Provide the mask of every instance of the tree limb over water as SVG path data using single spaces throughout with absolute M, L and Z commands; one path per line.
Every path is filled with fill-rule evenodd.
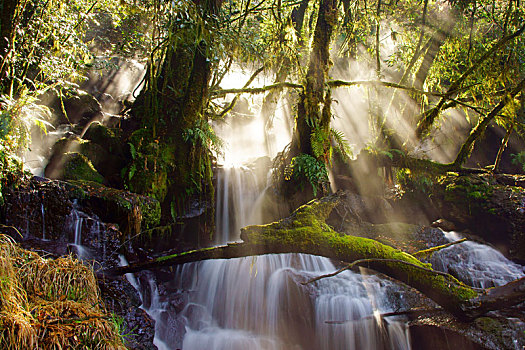
M 351 262 L 366 259 L 368 267 L 398 280 L 418 290 L 456 316 L 462 319 L 469 320 L 480 316 L 489 311 L 499 309 L 520 303 L 525 298 L 525 278 L 515 281 L 504 286 L 480 291 L 464 284 L 451 275 L 433 270 L 430 264 L 423 263 L 412 255 L 370 239 L 337 233 L 324 222 L 339 200 L 338 194 L 314 200 L 298 209 L 288 218 L 266 225 L 255 225 L 246 227 L 241 230 L 241 238 L 244 242 L 186 252 L 157 258 L 144 262 L 140 262 L 106 271 L 106 273 L 119 275 L 157 267 L 175 265 L 210 259 L 227 259 L 267 254 L 286 253 L 301 253 L 317 255 L 345 262 Z

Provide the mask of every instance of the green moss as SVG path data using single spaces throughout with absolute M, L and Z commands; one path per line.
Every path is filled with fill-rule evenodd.
M 107 187 L 95 182 L 85 181 L 70 181 L 72 190 L 76 193 L 81 193 L 84 198 L 91 197 L 100 198 L 105 201 L 115 203 L 117 207 L 130 214 L 132 213 L 134 208 L 138 207 L 138 212 L 141 217 L 142 224 L 148 227 L 154 227 L 159 224 L 161 216 L 161 209 L 159 201 L 151 197 L 140 195 L 130 192 Z
M 411 284 L 428 292 L 434 290 L 439 295 L 448 295 L 456 301 L 466 302 L 478 295 L 474 290 L 460 282 L 452 276 L 443 276 L 432 272 L 430 264 L 423 263 L 411 255 L 402 251 L 383 244 L 375 240 L 361 237 L 340 234 L 332 230 L 324 221 L 338 202 L 327 197 L 325 199 L 312 201 L 302 206 L 287 219 L 265 225 L 257 225 L 245 227 L 241 231 L 241 238 L 247 243 L 263 245 L 291 247 L 292 251 L 327 256 L 344 261 L 353 261 L 361 259 L 393 259 L 416 265 L 412 266 L 396 262 L 376 262 L 372 266 L 379 267 L 382 272 L 389 273 L 394 277 Z
M 134 172 L 133 176 L 129 182 L 129 189 L 133 192 L 150 195 L 162 202 L 166 196 L 168 191 L 168 185 L 167 172 L 159 169 L 157 171 L 153 171 L 146 169 L 142 169 Z
M 95 169 L 89 159 L 83 155 L 78 153 L 73 152 L 71 153 L 65 153 L 64 158 L 63 179 L 68 180 L 85 180 L 94 182 L 99 183 L 103 183 L 104 179 Z
M 112 129 L 110 129 L 98 122 L 95 122 L 90 124 L 83 137 L 85 140 L 89 140 L 93 143 L 99 145 L 104 148 L 107 152 L 114 153 L 121 153 L 121 142 L 119 138 Z

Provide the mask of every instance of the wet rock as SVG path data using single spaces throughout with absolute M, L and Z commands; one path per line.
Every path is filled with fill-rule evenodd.
M 437 350 L 454 350 L 458 349 L 467 350 L 484 350 L 491 349 L 473 341 L 467 337 L 453 331 L 434 326 L 427 325 L 421 326 L 410 326 L 410 333 L 411 343 L 414 349 Z
M 42 178 L 29 178 L 21 181 L 17 186 L 4 188 L 3 193 L 5 201 L 2 212 L 2 221 L 5 225 L 14 227 L 8 233 L 15 239 L 19 241 L 31 238 L 35 238 L 53 240 L 67 243 L 68 239 L 64 234 L 64 228 L 66 225 L 66 220 L 71 211 L 73 204 L 69 196 L 69 192 L 63 183 L 55 181 L 43 181 Z
M 121 332 L 124 336 L 126 347 L 131 350 L 152 350 L 157 348 L 153 344 L 153 340 L 155 332 L 155 323 L 140 306 L 141 302 L 140 297 L 137 292 L 124 277 L 119 277 L 114 279 L 100 278 L 98 279 L 102 297 L 109 311 L 120 317 L 123 321 L 121 325 Z
M 433 222 L 432 222 L 431 226 L 435 228 L 440 228 L 445 231 L 453 231 L 457 230 L 457 226 L 453 223 L 450 221 L 443 219 L 439 219 Z
M 445 312 L 435 312 L 435 313 L 421 316 L 414 320 L 410 321 L 410 330 L 413 349 L 450 349 L 454 350 L 459 349 L 472 349 L 511 350 L 522 349 L 525 345 L 524 323 L 522 319 L 512 318 L 508 318 L 493 311 L 489 316 L 479 318 L 473 322 L 465 323 L 459 321 Z
M 155 227 L 160 221 L 160 205 L 158 201 L 151 197 L 140 195 L 126 191 L 107 187 L 97 183 L 86 181 L 72 181 L 68 186 L 72 192 L 76 193 L 75 197 L 82 201 L 83 205 L 87 206 L 105 222 L 111 222 L 119 224 L 121 231 L 127 235 L 135 235 L 140 232 L 142 228 Z
M 61 95 L 56 91 L 51 90 L 42 96 L 40 98 L 41 102 L 49 106 L 53 113 L 57 118 L 54 123 L 54 125 L 68 124 L 77 124 L 81 128 L 85 127 L 90 122 L 94 120 L 102 120 L 103 116 L 102 107 L 96 98 L 92 95 L 82 90 L 73 88 L 73 89 L 62 90 Z M 64 115 L 64 109 L 66 113 Z

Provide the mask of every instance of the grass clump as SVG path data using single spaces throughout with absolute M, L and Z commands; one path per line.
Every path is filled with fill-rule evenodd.
M 100 298 L 95 276 L 90 268 L 69 256 L 54 260 L 41 258 L 38 254 L 20 248 L 9 236 L 0 235 L 0 343 L 5 350 L 34 349 L 98 349 L 102 350 L 117 349 L 126 349 L 118 332 L 118 328 L 113 319 L 107 312 Z

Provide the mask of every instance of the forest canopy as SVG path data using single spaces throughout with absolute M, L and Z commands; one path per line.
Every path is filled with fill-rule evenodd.
M 268 129 L 272 128 L 276 105 L 281 98 L 287 99 L 294 128 L 291 145 L 285 149 L 276 179 L 282 183 L 295 182 L 310 184 L 315 195 L 326 190 L 328 179 L 327 166 L 335 170 L 340 162 L 354 159 L 362 148 L 382 165 L 388 163 L 397 167 L 428 160 L 440 162 L 426 168 L 444 171 L 457 170 L 467 163 L 475 145 L 489 125 L 497 124 L 506 132 L 490 166 L 496 172 L 510 136 L 523 138 L 524 126 L 523 92 L 524 84 L 524 6 L 519 0 L 499 1 L 309 1 L 251 1 L 124 1 L 118 2 L 77 0 L 67 5 L 53 0 L 2 1 L 0 64 L 2 104 L 1 124 L 2 158 L 5 165 L 18 164 L 11 156 L 20 156 L 29 145 L 32 124 L 40 126 L 44 132 L 52 130 L 49 109 L 42 101 L 42 96 L 51 91 L 62 101 L 94 71 L 101 75 L 122 60 L 133 60 L 144 64 L 147 73 L 131 95 L 136 99 L 129 114 L 137 122 L 128 140 L 131 158 L 121 172 L 120 186 L 155 196 L 175 216 L 186 211 L 188 200 L 196 196 L 212 198 L 211 167 L 223 144 L 209 124 L 231 114 L 242 95 L 265 94 L 261 111 Z M 234 89 L 221 89 L 222 80 L 234 69 L 243 69 L 249 78 Z M 525 154 L 513 153 L 513 163 L 524 167 Z M 251 86 L 258 75 L 273 83 L 262 86 Z M 144 177 L 151 167 L 160 175 Z M 463 130 L 458 141 L 457 128 Z M 219 99 L 229 95 L 226 103 Z

